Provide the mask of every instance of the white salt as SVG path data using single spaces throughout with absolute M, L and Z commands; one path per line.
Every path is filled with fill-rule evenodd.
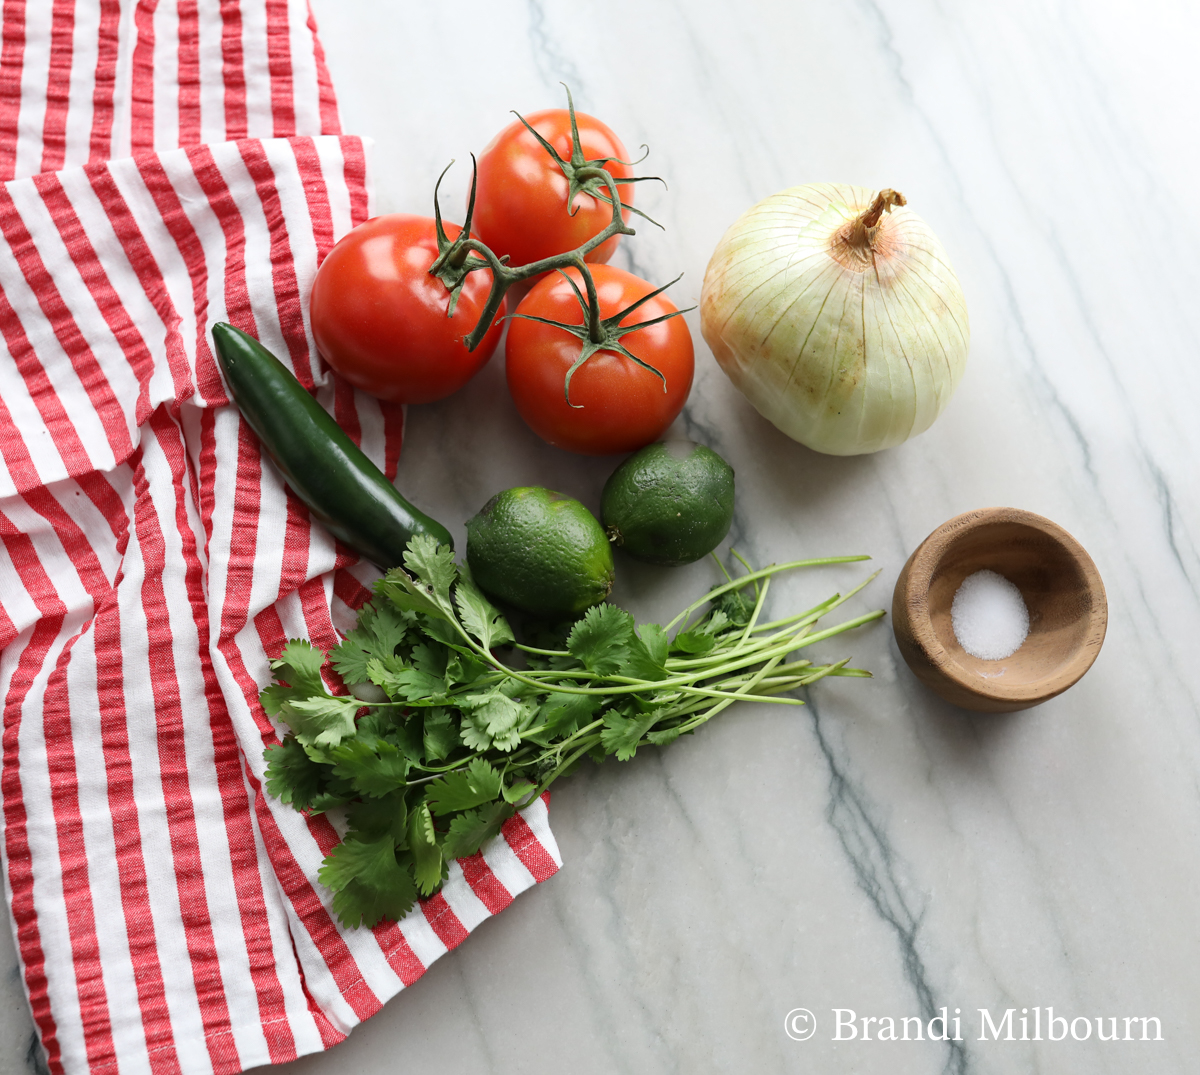
M 954 597 L 951 610 L 953 631 L 959 643 L 967 653 L 984 660 L 998 660 L 1011 656 L 1021 645 L 1029 632 L 1029 613 L 1019 590 L 1014 584 L 994 571 L 985 569 L 974 572 L 962 582 Z

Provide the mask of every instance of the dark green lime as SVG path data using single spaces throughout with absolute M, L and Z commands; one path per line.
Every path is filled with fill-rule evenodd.
M 603 529 L 588 509 L 576 499 L 541 487 L 516 487 L 497 494 L 467 523 L 466 560 L 476 583 L 491 597 L 532 614 L 561 616 L 577 615 L 608 597 L 614 581 L 613 554 Z
M 734 502 L 734 473 L 731 467 L 711 449 L 686 439 L 653 444 L 642 449 L 621 464 L 609 478 L 602 493 L 601 518 L 611 541 L 639 560 L 662 565 L 679 565 L 693 562 L 708 554 L 726 537 L 732 521 Z

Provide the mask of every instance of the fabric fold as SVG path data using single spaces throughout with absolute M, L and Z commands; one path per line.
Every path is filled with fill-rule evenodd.
M 4 700 L 2 792 L 6 881 L 31 1004 L 52 1072 L 233 1072 L 333 1045 L 478 925 L 561 864 L 542 800 L 514 818 L 488 849 L 452 867 L 445 889 L 399 923 L 350 932 L 337 925 L 315 874 L 339 835 L 328 817 L 307 818 L 264 793 L 262 749 L 281 735 L 257 701 L 285 639 L 302 636 L 327 649 L 351 626 L 377 572 L 334 541 L 287 490 L 225 393 L 209 342 L 210 324 L 226 320 L 256 336 L 286 363 L 385 472 L 394 477 L 402 431 L 402 410 L 353 390 L 320 366 L 303 302 L 323 254 L 370 211 L 364 143 L 350 136 L 231 140 L 100 162 L 9 182 L 0 189 L 0 580 L 0 687 Z

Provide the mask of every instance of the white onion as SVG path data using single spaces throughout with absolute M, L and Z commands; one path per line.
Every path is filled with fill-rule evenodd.
M 970 330 L 963 293 L 943 248 L 921 217 L 904 208 L 905 198 L 895 192 L 835 184 L 811 184 L 788 189 L 759 202 L 736 221 L 719 242 L 706 271 L 701 302 L 701 329 L 719 364 L 752 404 L 784 433 L 816 451 L 850 456 L 892 447 L 927 429 L 946 406 L 965 369 Z

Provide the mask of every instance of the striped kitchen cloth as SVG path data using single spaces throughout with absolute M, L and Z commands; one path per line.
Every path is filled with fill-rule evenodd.
M 331 1046 L 520 891 L 551 875 L 561 863 L 542 800 L 514 818 L 484 852 L 453 865 L 446 887 L 398 924 L 350 932 L 337 926 L 315 872 L 338 835 L 325 817 L 307 818 L 264 794 L 262 751 L 281 731 L 258 706 L 257 693 L 286 637 L 306 636 L 325 648 L 350 626 L 376 572 L 333 541 L 286 490 L 227 398 L 208 343 L 208 326 L 224 319 L 254 334 L 285 361 L 377 463 L 394 476 L 403 424 L 400 410 L 353 391 L 319 364 L 307 322 L 305 298 L 321 256 L 371 209 L 362 141 L 339 135 L 335 102 L 304 0 L 138 0 L 4 0 L 0 74 L 0 198 L 0 670 L 4 873 L 27 992 L 52 1072 L 233 1072 Z

